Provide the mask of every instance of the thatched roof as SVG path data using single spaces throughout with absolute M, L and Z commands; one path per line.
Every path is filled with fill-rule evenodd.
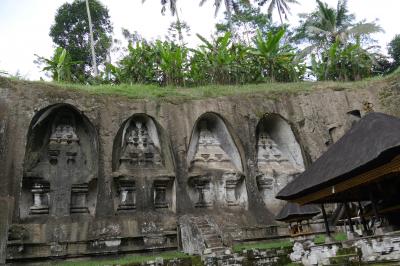
M 295 221 L 299 221 L 309 219 L 316 215 L 320 213 L 320 209 L 314 205 L 310 204 L 311 205 L 302 205 L 302 206 L 296 203 L 293 203 L 289 202 L 284 206 L 276 217 L 275 220 L 280 221 L 284 221 L 288 222 Z
M 370 113 L 365 116 L 357 123 L 340 139 L 335 143 L 304 172 L 287 185 L 277 194 L 276 198 L 284 200 L 293 200 L 336 184 L 377 167 L 388 162 L 396 156 L 400 154 L 400 119 L 392 116 L 381 113 Z

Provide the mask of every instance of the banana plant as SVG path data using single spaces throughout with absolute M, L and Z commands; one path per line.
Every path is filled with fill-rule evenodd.
M 362 48 L 360 42 L 343 44 L 337 39 L 327 50 L 322 52 L 321 59 L 318 60 L 315 55 L 312 56 L 311 65 L 311 69 L 318 80 L 325 80 L 350 81 L 358 80 L 371 75 L 374 65 L 377 64 L 374 55 L 366 49 Z
M 123 83 L 140 83 L 145 84 L 156 83 L 158 54 L 157 50 L 154 45 L 145 41 L 141 41 L 134 43 L 129 43 L 128 48 L 128 53 L 119 63 L 119 67 L 121 68 L 120 75 L 120 81 Z
M 268 76 L 271 81 L 285 81 L 296 80 L 298 75 L 301 75 L 298 70 L 298 65 L 295 59 L 295 54 L 293 48 L 286 44 L 281 44 L 283 37 L 285 33 L 285 29 L 281 28 L 278 32 L 274 33 L 272 32 L 268 32 L 266 38 L 263 37 L 260 31 L 257 31 L 257 35 L 254 40 L 255 48 L 253 48 L 251 52 L 255 55 L 260 57 L 262 68 L 263 66 L 263 73 Z
M 53 80 L 58 82 L 65 81 L 71 82 L 76 79 L 72 74 L 71 68 L 75 65 L 83 63 L 79 61 L 72 61 L 70 56 L 66 49 L 61 47 L 57 47 L 54 54 L 52 58 L 50 59 L 36 55 L 38 64 L 45 64 L 46 66 L 42 68 L 42 71 L 50 72 Z
M 162 83 L 166 85 L 171 85 L 180 86 L 185 85 L 185 78 L 187 69 L 188 59 L 187 61 L 188 53 L 188 49 L 183 46 L 179 46 L 173 43 L 157 41 L 156 46 L 160 56 L 159 65 L 161 72 L 162 79 Z
M 212 43 L 202 36 L 197 34 L 198 38 L 202 41 L 202 45 L 200 45 L 199 49 L 193 50 L 193 52 L 198 54 L 197 58 L 204 58 L 203 69 L 209 72 L 210 83 L 226 84 L 230 83 L 232 70 L 232 64 L 235 59 L 235 53 L 232 52 L 231 45 L 231 32 L 227 32 L 222 36 L 214 39 Z

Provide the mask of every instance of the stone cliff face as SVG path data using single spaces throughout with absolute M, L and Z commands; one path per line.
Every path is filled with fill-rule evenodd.
M 222 234 L 234 239 L 251 239 L 273 235 L 274 216 L 283 204 L 274 198 L 274 194 L 318 157 L 356 121 L 368 111 L 385 111 L 388 107 L 382 104 L 382 91 L 388 90 L 387 84 L 377 83 L 363 89 L 339 91 L 324 89 L 294 94 L 282 94 L 273 98 L 261 93 L 226 97 L 183 101 L 179 103 L 130 99 L 118 96 L 103 96 L 30 84 L 29 83 L 0 82 L 0 201 L 5 202 L 0 221 L 0 257 L 10 259 L 57 256 L 73 256 L 156 249 L 177 248 L 180 242 L 177 232 L 178 217 L 185 215 L 208 215 L 218 224 Z M 7 229 L 9 233 L 7 248 L 6 244 Z M 389 89 L 397 93 L 393 86 Z

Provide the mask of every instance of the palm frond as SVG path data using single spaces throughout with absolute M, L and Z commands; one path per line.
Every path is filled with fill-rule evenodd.
M 383 32 L 383 29 L 378 25 L 372 22 L 368 23 L 360 23 L 356 25 L 348 30 L 349 34 L 360 35 L 366 35 L 379 32 Z

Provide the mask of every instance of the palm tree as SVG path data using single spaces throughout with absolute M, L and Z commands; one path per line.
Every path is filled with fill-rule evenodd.
M 232 13 L 234 12 L 238 12 L 239 9 L 241 4 L 251 5 L 250 4 L 250 0 L 223 0 L 224 2 L 228 20 L 228 27 L 233 35 L 234 31 L 232 24 Z M 217 15 L 222 3 L 222 0 L 214 0 L 215 12 L 215 16 Z M 200 6 L 202 6 L 208 0 L 201 0 L 200 2 Z
M 95 77 L 98 75 L 98 71 L 97 67 L 95 51 L 94 44 L 93 29 L 93 25 L 92 23 L 90 9 L 89 4 L 89 0 L 86 0 L 86 6 L 88 18 L 89 28 L 90 37 L 90 41 L 92 60 L 92 64 L 93 72 Z
M 177 1 L 179 0 L 161 0 L 161 2 L 160 2 L 162 6 L 161 12 L 164 16 L 168 5 L 169 7 L 169 9 L 172 15 L 172 16 L 176 16 L 177 21 L 179 38 L 183 44 L 183 36 L 182 32 L 181 27 L 182 24 L 180 20 L 179 15 L 177 8 Z M 147 0 L 142 0 L 142 4 L 143 3 Z
M 279 18 L 280 16 L 281 25 L 283 25 L 283 20 L 282 15 L 284 16 L 287 21 L 288 19 L 288 14 L 290 14 L 290 9 L 288 5 L 289 4 L 298 4 L 300 3 L 296 0 L 270 0 L 268 10 L 268 15 L 271 19 L 273 11 L 276 8 L 278 10 Z M 269 1 L 269 0 L 258 0 L 258 4 L 261 6 L 262 6 L 267 2 Z
M 317 0 L 317 11 L 314 15 L 310 17 L 309 21 L 306 21 L 306 35 L 311 40 L 331 45 L 337 40 L 341 43 L 346 43 L 351 36 L 358 36 L 365 35 L 363 36 L 382 31 L 382 28 L 373 22 L 365 23 L 366 22 L 353 23 L 354 15 L 350 14 L 347 7 L 347 0 L 339 0 L 336 9 L 330 7 L 325 3 L 324 3 L 319 0 Z

